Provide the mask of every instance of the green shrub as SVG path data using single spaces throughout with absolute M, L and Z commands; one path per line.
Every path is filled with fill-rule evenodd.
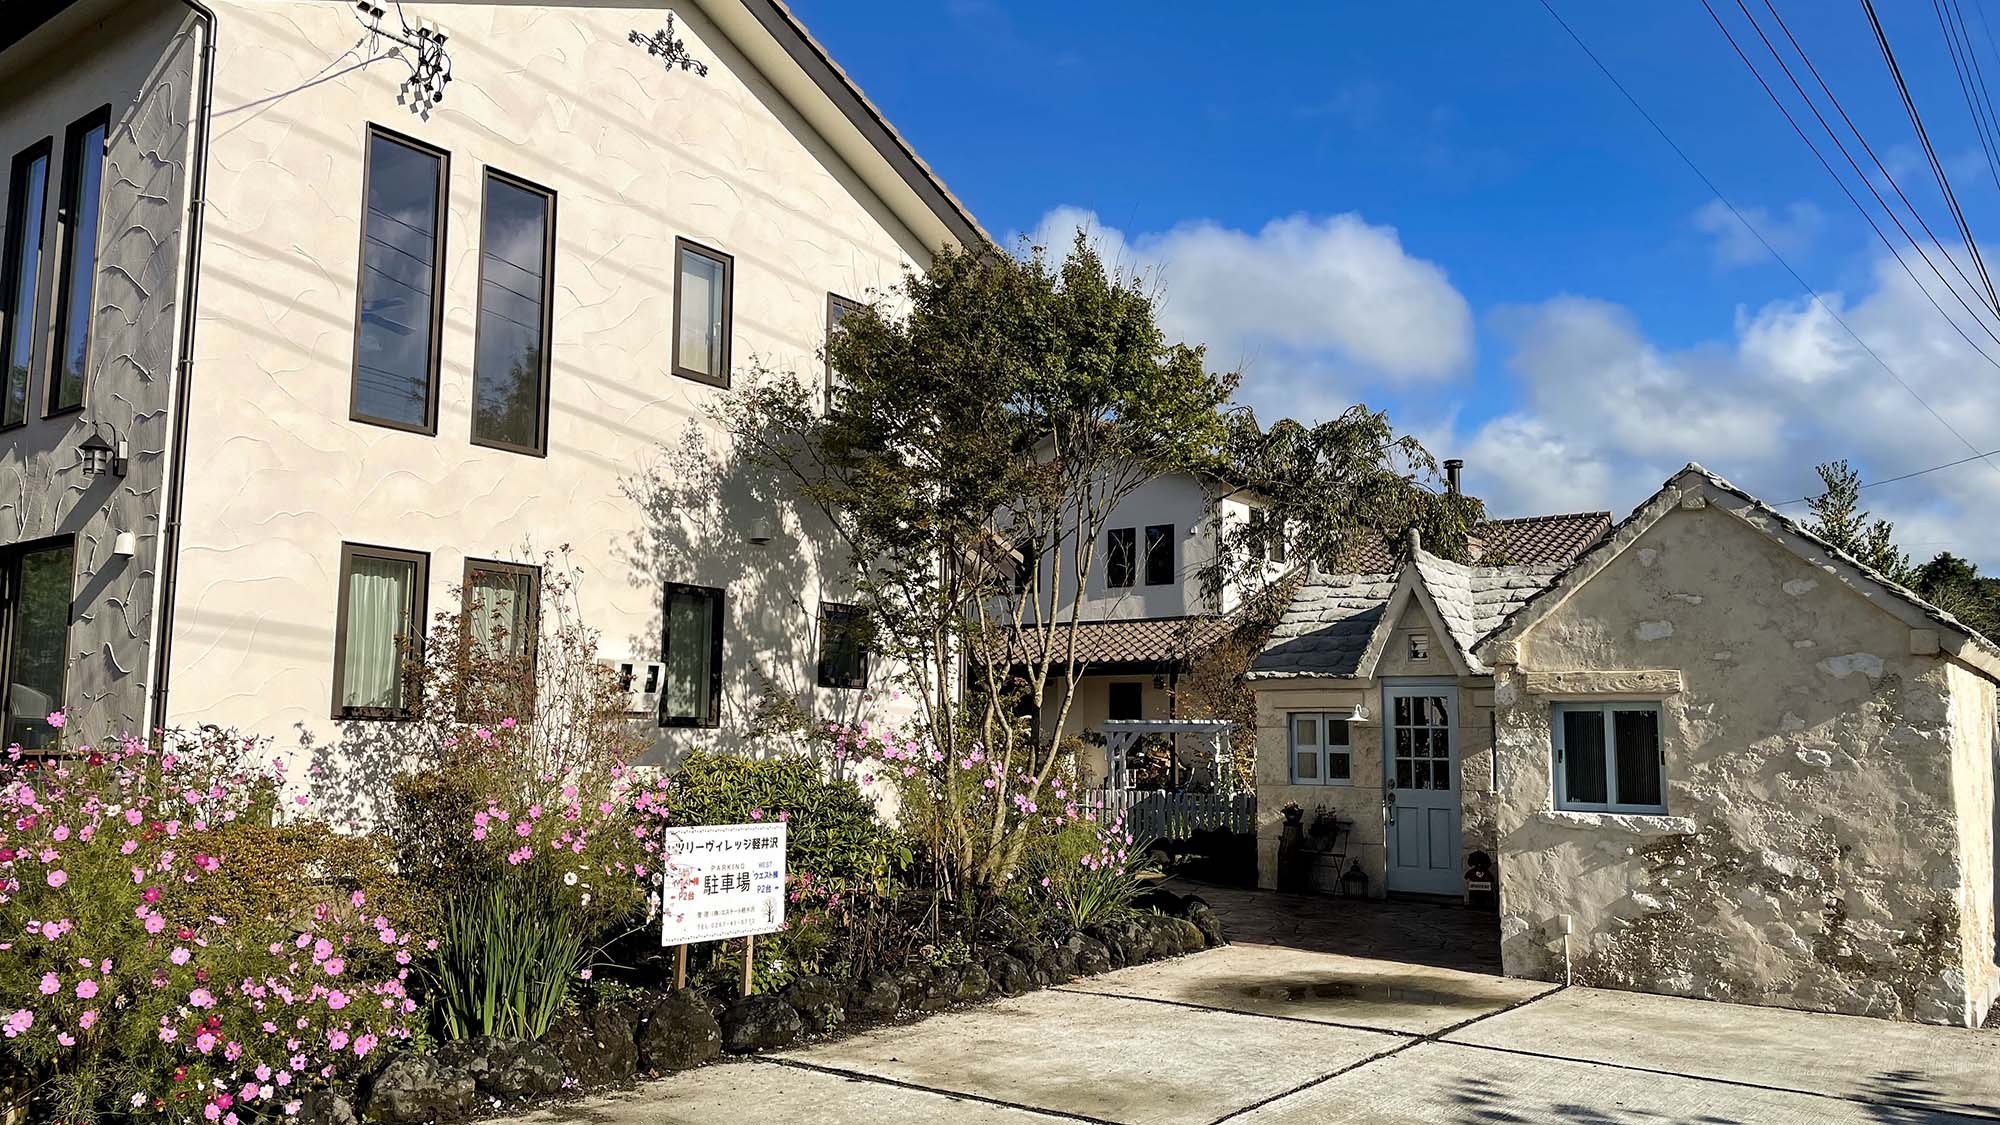
M 1087 818 L 1069 820 L 1040 839 L 1031 851 L 1026 870 L 1046 912 L 1072 930 L 1119 920 L 1133 912 L 1132 904 L 1143 887 L 1141 879 L 1146 863 L 1145 841 L 1135 841 L 1125 828 L 1122 815 L 1106 824 Z
M 585 958 L 583 935 L 574 927 L 563 904 L 526 888 L 496 885 L 475 896 L 448 904 L 437 959 L 436 1007 L 447 1037 L 458 1040 L 482 1035 L 539 1039 L 563 1008 Z

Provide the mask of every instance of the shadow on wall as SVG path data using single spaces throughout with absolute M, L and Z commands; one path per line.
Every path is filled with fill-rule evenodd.
M 721 444 L 691 420 L 675 443 L 659 447 L 641 470 L 621 481 L 621 491 L 639 507 L 643 520 L 620 552 L 632 586 L 649 591 L 656 623 L 662 621 L 664 592 L 669 582 L 724 588 L 726 610 L 720 726 L 713 729 L 666 728 L 657 743 L 663 756 L 673 757 L 697 747 L 776 752 L 791 748 L 789 742 L 757 738 L 755 711 L 767 692 L 789 699 L 817 719 L 851 721 L 862 719 L 867 692 L 817 688 L 818 610 L 821 601 L 853 600 L 850 586 L 827 582 L 822 569 L 841 570 L 847 554 L 820 511 L 799 500 L 788 480 Z M 627 638 L 632 652 L 659 660 L 664 629 Z
M 393 821 L 395 806 L 394 780 L 411 751 L 404 723 L 392 721 L 348 721 L 336 723 L 338 738 L 322 741 L 305 723 L 298 724 L 298 743 L 308 762 L 304 789 L 314 808 L 336 827 L 363 831 Z

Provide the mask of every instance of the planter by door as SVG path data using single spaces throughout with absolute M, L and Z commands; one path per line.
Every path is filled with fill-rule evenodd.
M 1385 837 L 1387 842 L 1387 887 L 1388 891 L 1457 896 L 1463 889 L 1455 684 L 1409 682 L 1383 685 L 1383 704 Z

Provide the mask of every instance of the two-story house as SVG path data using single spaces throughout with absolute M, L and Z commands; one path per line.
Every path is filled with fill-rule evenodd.
M 566 544 L 582 578 L 575 597 L 609 659 L 638 666 L 663 749 L 736 739 L 765 681 L 836 711 L 861 706 L 867 655 L 842 642 L 842 559 L 764 483 L 720 471 L 712 481 L 676 478 L 689 443 L 726 465 L 715 399 L 761 369 L 826 375 L 819 352 L 831 323 L 946 247 L 987 241 L 969 214 L 777 0 L 691 0 L 669 5 L 438 2 L 381 7 L 315 0 L 19 0 L 0 9 L 0 240 L 0 434 L 0 651 L 6 740 L 46 744 L 49 711 L 66 708 L 83 735 L 214 721 L 326 755 L 405 713 L 396 640 L 464 591 L 467 602 L 518 621 L 511 643 L 533 644 L 542 552 Z

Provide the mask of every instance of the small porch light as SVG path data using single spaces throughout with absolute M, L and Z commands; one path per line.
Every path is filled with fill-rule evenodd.
M 126 476 L 129 460 L 129 448 L 125 439 L 117 435 L 114 428 L 113 435 L 115 443 L 109 442 L 98 432 L 93 432 L 78 448 L 82 469 L 86 477 L 96 477 L 107 473 L 120 478 Z
M 770 521 L 762 517 L 757 517 L 749 520 L 744 533 L 745 540 L 752 544 L 761 546 L 769 544 L 774 537 Z
M 1356 703 L 1348 717 L 1348 723 L 1365 723 L 1369 721 L 1369 716 L 1364 704 Z

